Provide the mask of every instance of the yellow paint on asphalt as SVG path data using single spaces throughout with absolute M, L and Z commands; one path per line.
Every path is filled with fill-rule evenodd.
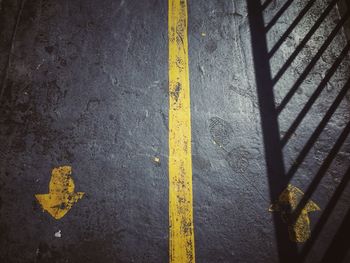
M 307 241 L 311 234 L 310 221 L 308 213 L 320 210 L 319 206 L 312 201 L 309 201 L 301 211 L 300 215 L 291 223 L 291 218 L 294 211 L 297 207 L 304 194 L 301 190 L 296 187 L 292 185 L 288 185 L 288 186 L 281 194 L 277 202 L 271 206 L 269 210 L 272 212 L 278 211 L 281 212 L 283 220 L 288 223 L 288 227 L 290 239 L 294 242 L 302 243 Z
M 39 194 L 35 195 L 38 201 L 41 205 L 44 211 L 46 211 L 57 220 L 65 216 L 67 212 L 71 209 L 74 204 L 83 197 L 84 193 L 82 192 L 74 192 L 75 187 L 73 179 L 71 178 L 72 168 L 69 166 L 61 166 L 63 167 L 53 168 L 52 173 L 51 179 L 49 185 L 49 194 Z
M 192 178 L 191 135 L 190 93 L 189 77 L 188 54 L 188 25 L 187 4 L 187 0 L 169 0 L 168 26 L 169 48 L 169 154 L 169 218 L 170 230 L 169 237 L 170 263 L 195 263 L 195 258 L 193 215 Z

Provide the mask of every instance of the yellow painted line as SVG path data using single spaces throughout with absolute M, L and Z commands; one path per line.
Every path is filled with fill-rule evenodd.
M 193 215 L 192 178 L 191 135 L 190 93 L 189 77 L 188 54 L 188 29 L 187 0 L 169 0 L 168 5 L 168 26 L 169 48 L 169 154 L 169 218 L 170 230 L 169 237 L 170 263 L 195 263 L 195 258 Z
M 84 193 L 82 192 L 75 192 L 75 185 L 73 180 L 71 176 L 72 170 L 71 166 L 61 166 L 63 167 L 53 168 L 52 173 L 51 179 L 49 185 L 49 194 L 39 194 L 35 195 L 36 198 L 41 205 L 44 211 L 46 211 L 53 217 L 58 220 L 65 216 L 75 203 L 79 201 L 83 197 Z

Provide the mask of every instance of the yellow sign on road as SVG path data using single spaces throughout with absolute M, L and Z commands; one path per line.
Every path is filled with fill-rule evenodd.
M 71 178 L 72 168 L 69 166 L 62 166 L 64 167 L 53 168 L 51 179 L 49 185 L 49 194 L 39 194 L 35 195 L 36 198 L 41 205 L 44 211 L 46 211 L 53 217 L 58 220 L 65 216 L 68 211 L 72 208 L 75 203 L 83 197 L 84 193 L 82 192 L 74 192 L 75 187 L 73 179 Z
M 270 207 L 269 212 L 280 212 L 284 221 L 288 224 L 288 228 L 290 239 L 294 242 L 302 243 L 307 241 L 311 235 L 310 222 L 309 218 L 308 213 L 320 210 L 319 206 L 315 203 L 313 201 L 309 201 L 301 211 L 296 220 L 292 220 L 293 214 L 304 194 L 301 190 L 296 187 L 292 185 L 288 185 L 288 186 L 281 194 L 277 202 Z

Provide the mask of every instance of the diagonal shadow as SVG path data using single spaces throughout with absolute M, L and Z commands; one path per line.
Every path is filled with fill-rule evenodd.
M 318 186 L 336 156 L 350 133 L 350 121 L 344 129 L 315 176 L 297 207 L 294 211 L 292 220 L 296 220 Z M 323 130 L 333 114 L 336 110 L 349 89 L 350 83 L 350 79 L 349 79 L 334 101 L 321 122 L 313 133 L 291 168 L 288 173 L 288 177 L 291 179 L 319 136 Z M 324 88 L 333 75 L 333 71 L 335 71 L 349 51 L 349 41 L 343 50 L 325 76 L 318 87 L 312 95 L 287 132 L 282 141 L 283 147 L 287 143 L 291 136 L 294 132 L 321 93 Z M 336 27 L 343 26 L 349 15 L 349 8 Z M 347 0 L 348 7 L 350 7 L 350 1 Z M 332 33 L 333 35 L 334 29 Z
M 328 83 L 339 66 L 348 53 L 350 45 L 348 43 L 339 56 L 334 62 L 333 64 L 324 77 L 319 85 L 310 97 L 308 101 L 298 115 L 284 136 L 281 141 L 282 142 L 282 146 L 284 147 L 304 118 L 323 91 L 326 87 L 327 83 Z
M 280 9 L 270 22 L 268 24 L 266 27 L 266 32 L 267 32 L 275 25 L 278 20 L 283 14 L 290 6 L 293 2 L 295 0 L 288 0 Z
M 309 240 L 307 241 L 302 250 L 299 257 L 300 261 L 303 261 L 306 257 L 313 245 L 317 239 L 322 229 L 326 223 L 344 191 L 348 184 L 350 180 L 350 167 L 349 167 L 342 179 L 336 190 L 329 201 L 320 218 L 315 226 L 311 236 Z
M 347 81 L 347 82 L 339 93 L 334 101 L 317 127 L 314 131 L 311 136 L 308 140 L 293 164 L 287 174 L 287 177 L 291 179 L 294 175 L 298 169 L 300 164 L 302 163 L 309 152 L 312 148 L 314 144 L 317 140 L 326 126 L 333 115 L 341 103 L 343 99 L 346 95 L 350 88 L 350 80 Z
M 338 33 L 348 18 L 350 13 L 346 13 L 348 14 L 342 18 L 337 25 L 333 30 L 321 47 L 312 59 L 303 72 L 284 98 L 278 107 L 278 112 L 280 113 L 286 106 L 300 86 L 307 77 L 309 73 L 314 67 L 319 60 L 322 55 L 326 50 L 332 42 L 332 41 Z M 346 50 L 341 53 L 339 57 L 344 58 L 347 53 L 348 50 Z M 333 74 L 337 67 L 332 71 L 331 71 L 333 76 Z M 347 46 L 345 49 L 348 49 L 348 44 Z
M 264 22 L 263 11 L 272 1 L 267 0 L 262 4 L 260 0 L 247 1 L 249 25 L 250 29 L 257 91 L 261 120 L 270 197 L 273 203 L 287 187 L 289 183 L 340 105 L 350 88 L 350 79 L 339 92 L 322 119 L 306 143 L 289 171 L 285 171 L 283 154 L 282 150 L 304 118 L 321 94 L 324 89 L 347 55 L 350 49 L 350 45 L 348 42 L 327 71 L 325 76 L 317 87 L 295 119 L 283 138 L 281 140 L 278 120 L 278 116 L 294 95 L 297 90 L 310 73 L 347 21 L 350 14 L 348 10 L 342 17 L 293 85 L 278 108 L 275 104 L 274 93 L 274 86 L 283 75 L 336 5 L 338 0 L 331 1 L 293 52 L 273 78 L 271 71 L 270 60 L 274 54 L 280 47 L 288 36 L 301 21 L 317 0 L 310 0 L 302 10 L 270 51 L 268 51 L 266 34 L 271 30 L 278 20 L 289 7 L 293 1 L 286 2 L 265 28 Z M 273 213 L 273 219 L 280 262 L 303 262 L 309 250 L 310 250 L 333 210 L 350 178 L 350 168 L 349 168 L 327 207 L 316 227 L 312 232 L 312 236 L 299 254 L 297 244 L 290 241 L 286 222 L 282 222 L 280 214 Z M 343 130 L 314 177 L 308 188 L 296 207 L 292 212 L 288 222 L 294 224 L 324 176 L 347 139 L 350 132 L 350 121 Z M 335 250 L 331 247 L 330 252 Z M 350 0 L 346 0 L 349 4 Z
M 287 60 L 278 72 L 273 79 L 273 83 L 276 84 L 286 71 L 294 60 L 305 46 L 306 44 L 311 38 L 325 19 L 329 14 L 338 1 L 339 0 L 333 0 L 327 7 L 324 12 L 323 12 L 309 31 Z M 270 50 L 270 58 L 272 57 L 273 53 L 272 54 Z
M 291 24 L 288 28 L 282 35 L 278 41 L 276 43 L 270 52 L 270 56 L 273 56 L 275 53 L 281 46 L 287 38 L 292 32 L 295 28 L 301 21 L 306 14 L 311 8 L 316 1 L 317 0 L 310 0 L 304 8 L 299 14 L 296 18 Z
M 350 132 L 350 122 L 348 122 L 348 123 L 341 133 L 333 147 L 323 162 L 313 180 L 310 184 L 307 190 L 302 198 L 299 202 L 298 205 L 294 211 L 292 221 L 296 221 L 296 220 L 299 216 L 300 215 L 302 210 L 305 206 L 321 181 L 323 177 L 329 168 L 332 162 L 341 148 L 348 136 Z
M 259 104 L 265 151 L 265 155 L 271 200 L 276 200 L 282 191 L 287 187 L 288 181 L 285 175 L 285 170 L 279 134 L 278 115 L 275 104 L 273 89 L 273 83 L 269 61 L 269 57 L 265 32 L 264 21 L 262 12 L 263 8 L 260 1 L 247 1 L 248 12 L 248 16 L 250 27 L 256 82 Z M 287 226 L 279 215 L 274 212 L 273 219 L 277 243 L 277 246 L 280 262 L 296 262 L 297 254 L 297 246 L 295 242 L 290 241 Z
M 260 6 L 262 6 L 262 10 L 266 9 L 266 8 L 274 1 L 276 0 L 267 0 Z

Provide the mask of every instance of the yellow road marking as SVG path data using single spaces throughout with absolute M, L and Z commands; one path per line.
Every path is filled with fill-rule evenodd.
M 62 166 L 64 167 L 53 168 L 51 179 L 49 185 L 49 194 L 39 194 L 35 195 L 35 196 L 42 207 L 46 211 L 57 220 L 65 216 L 67 212 L 71 209 L 74 204 L 83 197 L 84 193 L 82 192 L 74 192 L 75 187 L 73 179 L 71 178 L 72 168 L 69 166 Z
M 169 139 L 169 208 L 170 240 L 169 244 L 170 263 L 195 263 L 193 215 L 192 178 L 191 135 L 190 93 L 188 58 L 188 27 L 187 0 L 169 0 L 168 21 L 169 53 Z
M 302 243 L 307 241 L 311 235 L 310 222 L 309 218 L 308 213 L 320 210 L 320 208 L 313 201 L 309 201 L 302 210 L 300 214 L 294 222 L 290 222 L 290 218 L 297 207 L 299 202 L 302 198 L 304 194 L 301 190 L 294 186 L 289 185 L 281 194 L 277 202 L 271 206 L 269 210 L 272 212 L 277 211 L 281 212 L 283 220 L 289 224 L 288 227 L 290 239 L 294 242 Z

